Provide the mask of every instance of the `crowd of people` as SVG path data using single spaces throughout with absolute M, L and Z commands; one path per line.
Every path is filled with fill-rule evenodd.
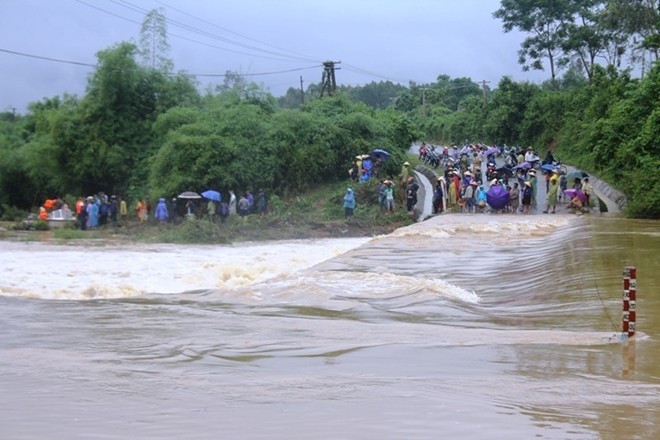
M 219 221 L 223 224 L 229 217 L 237 215 L 245 220 L 250 214 L 256 214 L 264 216 L 268 208 L 268 202 L 264 189 L 258 189 L 256 197 L 249 189 L 237 196 L 233 190 L 229 190 L 227 198 L 223 198 L 219 193 L 219 200 L 210 199 L 200 202 L 196 199 L 187 199 L 184 208 L 183 217 L 190 219 L 201 217 L 205 217 L 212 223 Z M 176 203 L 176 199 L 173 199 L 173 205 L 180 206 Z M 179 209 L 175 215 L 182 215 Z
M 437 170 L 437 177 L 433 183 L 432 210 L 433 214 L 457 212 L 468 213 L 487 212 L 530 213 L 537 209 L 537 196 L 541 182 L 545 179 L 546 204 L 542 213 L 556 214 L 558 202 L 566 201 L 568 209 L 579 213 L 589 207 L 589 195 L 593 190 L 587 178 L 576 178 L 572 187 L 581 189 L 587 200 L 575 195 L 567 199 L 565 193 L 568 184 L 565 169 L 553 166 L 543 169 L 541 164 L 557 164 L 550 152 L 542 163 L 531 146 L 524 150 L 510 149 L 503 151 L 497 147 L 480 144 L 466 145 L 462 147 L 438 147 L 422 143 L 419 148 L 419 159 Z M 397 181 L 391 177 L 380 180 L 377 188 L 379 204 L 385 212 L 394 212 L 395 199 L 405 205 L 407 211 L 412 212 L 418 203 L 417 196 L 419 185 L 413 175 L 408 162 L 404 162 Z M 374 176 L 370 164 L 367 170 L 360 168 L 360 161 L 355 161 L 350 172 L 352 180 L 357 174 L 370 176 L 359 181 L 365 181 Z M 351 216 L 356 202 L 352 188 L 344 198 L 345 216 Z M 495 161 L 505 153 L 509 159 L 504 166 L 498 168 Z M 490 198 L 497 194 L 497 200 Z M 525 164 L 520 167 L 513 164 Z
M 46 200 L 39 210 L 38 219 L 45 221 L 54 219 L 54 213 L 58 214 L 57 218 L 65 220 L 75 220 L 81 230 L 101 228 L 107 225 L 114 225 L 123 224 L 132 218 L 141 223 L 147 222 L 152 216 L 157 223 L 179 223 L 184 219 L 206 218 L 212 223 L 219 221 L 223 223 L 232 215 L 237 215 L 244 218 L 252 214 L 265 215 L 268 207 L 268 201 L 263 189 L 259 189 L 256 197 L 249 191 L 244 191 L 239 198 L 231 189 L 224 200 L 220 195 L 219 200 L 204 200 L 197 196 L 193 198 L 183 198 L 173 197 L 168 201 L 164 198 L 159 198 L 153 211 L 149 201 L 145 198 L 138 199 L 134 206 L 134 214 L 129 214 L 129 207 L 124 197 L 113 195 L 109 196 L 103 191 L 91 196 L 76 200 L 73 212 L 61 196 Z

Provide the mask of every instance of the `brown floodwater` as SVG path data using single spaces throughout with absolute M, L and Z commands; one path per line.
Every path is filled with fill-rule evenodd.
M 429 438 L 652 439 L 660 422 L 660 257 L 660 223 L 598 215 L 553 215 L 443 215 L 371 240 L 324 240 L 228 246 L 90 246 L 0 242 L 0 391 L 0 425 L 3 438 L 205 439 L 216 438 L 309 438 L 424 439 Z M 637 334 L 632 340 L 621 340 L 622 274 L 624 266 L 637 267 Z

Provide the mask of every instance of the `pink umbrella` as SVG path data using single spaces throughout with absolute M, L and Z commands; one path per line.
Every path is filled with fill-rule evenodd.
M 562 192 L 571 199 L 576 196 L 583 202 L 587 202 L 587 197 L 585 193 L 581 190 L 577 189 L 567 189 Z

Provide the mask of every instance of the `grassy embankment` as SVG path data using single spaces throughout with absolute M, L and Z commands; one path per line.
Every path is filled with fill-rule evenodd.
M 29 231 L 22 230 L 22 223 L 8 222 L 1 224 L 6 230 L 0 232 L 0 239 L 35 241 L 107 240 L 158 243 L 179 243 L 216 244 L 249 241 L 339 237 L 371 236 L 389 233 L 395 229 L 413 223 L 400 202 L 394 214 L 383 212 L 377 202 L 377 180 L 363 184 L 351 184 L 356 194 L 357 206 L 353 217 L 345 219 L 342 204 L 343 196 L 349 184 L 343 182 L 320 185 L 303 194 L 284 199 L 274 196 L 270 197 L 268 212 L 262 216 L 254 214 L 247 217 L 230 216 L 224 224 L 217 219 L 214 225 L 205 218 L 193 220 L 180 219 L 177 223 L 158 224 L 153 218 L 142 224 L 135 219 L 130 219 L 123 224 L 85 231 L 69 228 Z

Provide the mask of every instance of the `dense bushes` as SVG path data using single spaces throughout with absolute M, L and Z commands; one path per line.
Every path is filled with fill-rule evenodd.
M 566 81 L 560 81 L 558 89 L 546 85 L 518 84 L 504 77 L 485 107 L 474 96 L 464 101 L 460 110 L 446 116 L 441 123 L 443 136 L 439 141 L 449 144 L 470 141 L 484 141 L 488 143 L 526 146 L 531 144 L 542 153 L 550 149 L 565 162 L 578 166 L 599 176 L 628 195 L 627 214 L 634 217 L 647 218 L 660 218 L 660 183 L 654 177 L 660 168 L 660 65 L 656 64 L 643 79 L 632 79 L 628 73 L 595 67 L 591 83 L 574 81 L 572 72 L 567 73 Z
M 283 195 L 303 191 L 321 182 L 343 180 L 354 156 L 382 147 L 392 153 L 393 163 L 402 158 L 416 135 L 414 126 L 405 115 L 375 109 L 341 96 L 313 100 L 298 110 L 282 110 L 275 107 L 275 99 L 252 84 L 245 84 L 201 97 L 190 80 L 186 76 L 168 75 L 141 66 L 135 61 L 136 47 L 127 42 L 99 52 L 99 67 L 90 78 L 87 93 L 80 99 L 74 97 L 54 98 L 32 104 L 27 115 L 0 114 L 0 203 L 26 210 L 33 209 L 48 198 L 67 193 L 85 196 L 101 191 L 122 196 L 132 202 L 140 198 L 172 197 L 186 190 L 201 191 L 208 189 L 244 191 L 262 189 Z

